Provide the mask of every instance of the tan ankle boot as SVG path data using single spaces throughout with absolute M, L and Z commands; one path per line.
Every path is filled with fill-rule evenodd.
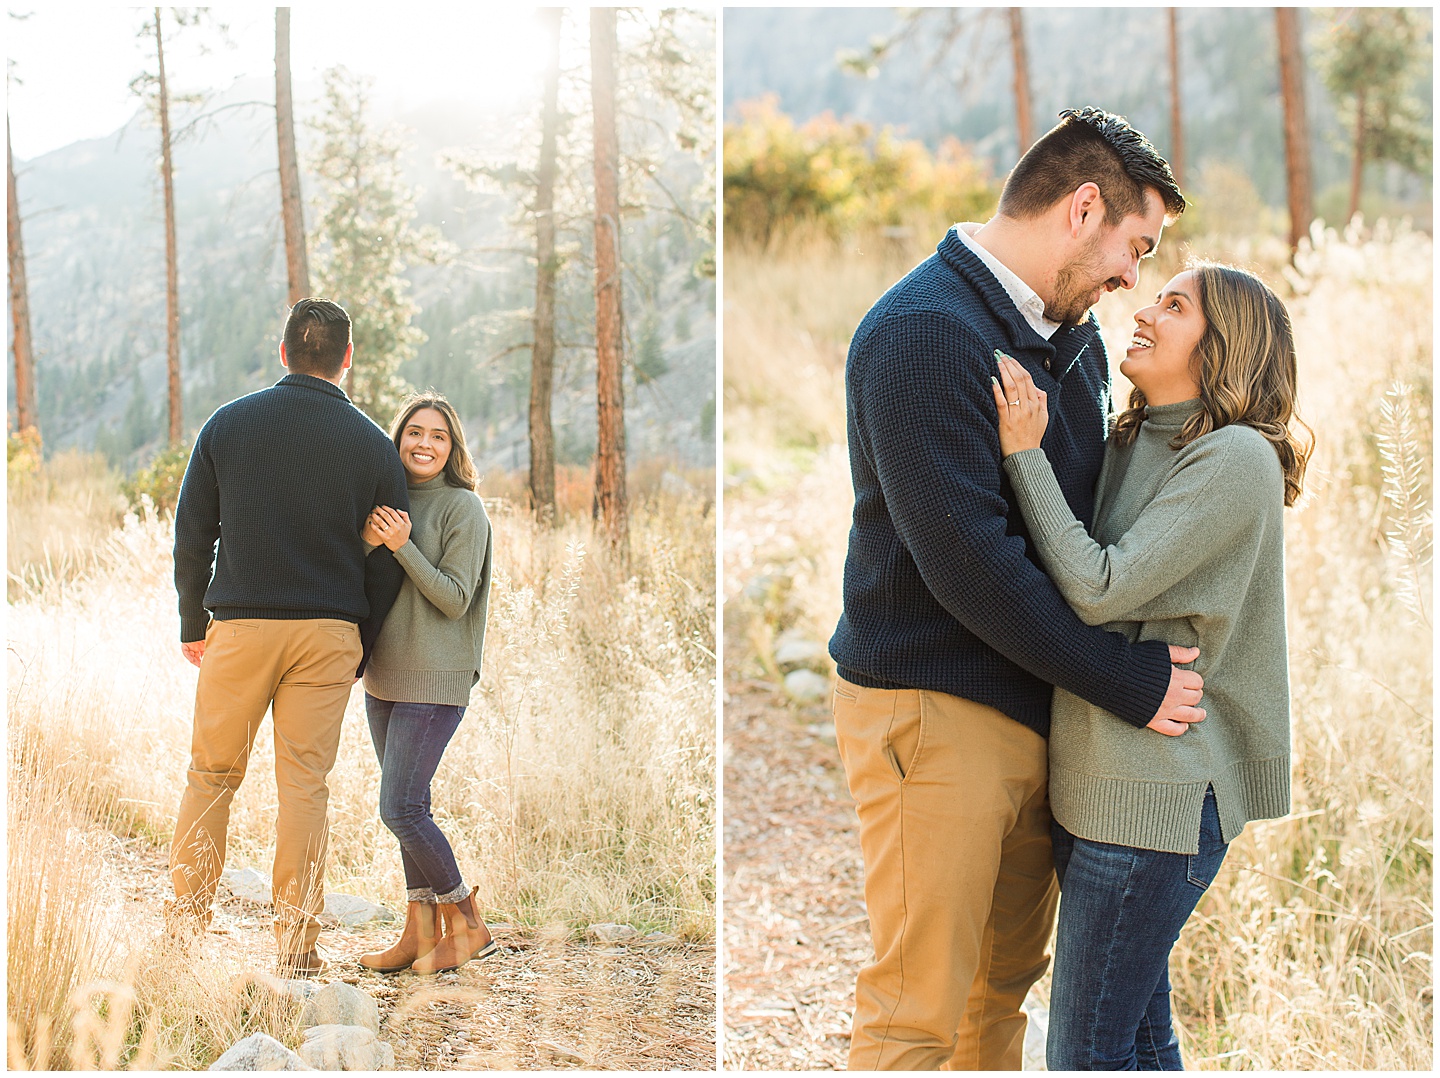
M 360 964 L 375 971 L 385 973 L 400 971 L 410 967 L 417 959 L 430 954 L 435 948 L 439 939 L 439 929 L 436 916 L 436 906 L 431 903 L 411 901 L 407 904 L 406 918 L 399 941 L 385 951 L 362 955 L 359 960 Z
M 454 904 L 440 904 L 438 908 L 444 923 L 445 933 L 430 953 L 414 962 L 412 967 L 416 972 L 433 973 L 452 970 L 475 958 L 483 957 L 494 952 L 498 947 L 482 920 L 474 910 L 473 897 L 479 887 L 472 888 L 470 895 Z

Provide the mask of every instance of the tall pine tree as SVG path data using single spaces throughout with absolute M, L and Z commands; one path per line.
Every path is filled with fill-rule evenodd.
M 1390 161 L 1417 173 L 1429 174 L 1432 140 L 1422 103 L 1414 93 L 1415 84 L 1430 60 L 1430 13 L 1423 8 L 1347 8 L 1320 42 L 1317 58 L 1324 81 L 1348 118 L 1353 133 L 1351 186 L 1347 220 L 1359 212 L 1365 163 Z
M 324 209 L 313 237 L 317 293 L 342 305 L 351 315 L 355 356 L 344 387 L 355 404 L 382 425 L 387 425 L 407 389 L 397 371 L 426 337 L 411 321 L 418 312 L 403 272 L 412 264 L 437 261 L 446 247 L 434 229 L 414 227 L 415 211 L 411 192 L 403 180 L 399 159 L 403 147 L 395 131 L 377 128 L 370 114 L 369 81 L 336 67 L 324 76 L 326 109 L 316 124 L 321 141 L 313 166 L 321 185 L 320 199 Z
M 595 7 L 590 13 L 591 90 L 593 113 L 595 208 L 595 323 L 597 370 L 597 444 L 594 505 L 608 540 L 624 562 L 628 555 L 628 506 L 627 502 L 624 409 L 622 284 L 620 246 L 619 156 L 615 105 L 616 9 Z

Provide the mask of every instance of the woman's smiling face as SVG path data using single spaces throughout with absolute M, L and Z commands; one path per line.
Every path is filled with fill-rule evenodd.
M 1199 397 L 1198 371 L 1195 351 L 1207 325 L 1199 303 L 1198 282 L 1193 273 L 1186 271 L 1175 276 L 1164 286 L 1155 303 L 1136 312 L 1134 316 L 1136 327 L 1120 370 L 1145 396 L 1147 403 L 1159 406 Z
M 451 432 L 443 414 L 436 409 L 427 407 L 418 409 L 408 419 L 401 434 L 399 452 L 403 467 L 411 479 L 422 482 L 437 477 L 443 470 L 451 452 Z

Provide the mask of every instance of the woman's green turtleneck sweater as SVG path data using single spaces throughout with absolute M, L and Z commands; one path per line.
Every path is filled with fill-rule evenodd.
M 405 582 L 383 625 L 364 675 L 366 692 L 383 700 L 466 706 L 480 672 L 492 568 L 492 530 L 482 503 L 474 491 L 447 485 L 443 475 L 422 483 L 409 482 L 411 537 L 394 555 L 407 574 Z
M 1174 450 L 1168 445 L 1199 405 L 1198 400 L 1149 408 L 1136 438 L 1129 446 L 1108 445 L 1098 484 L 1093 539 L 1070 511 L 1042 450 L 1017 451 L 1003 461 L 1042 561 L 1060 591 L 1085 621 L 1128 633 L 1132 640 L 1158 640 L 1201 649 L 1195 668 L 1203 677 L 1205 719 L 1175 738 L 1129 724 L 1061 689 L 1055 689 L 1050 740 L 1050 798 L 1055 819 L 1071 833 L 1095 841 L 1180 853 L 1196 853 L 1206 786 L 1214 786 L 1224 840 L 1231 841 L 1248 821 L 1285 815 L 1290 805 L 1289 701 L 1283 569 L 1283 476 L 1275 449 L 1259 432 L 1242 424 L 1227 425 Z

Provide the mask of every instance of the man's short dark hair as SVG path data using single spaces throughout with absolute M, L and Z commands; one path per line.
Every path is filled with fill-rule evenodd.
M 306 298 L 299 300 L 291 309 L 284 329 L 284 341 L 287 365 L 291 372 L 332 379 L 342 371 L 346 350 L 351 338 L 351 322 L 346 311 L 337 304 L 325 299 Z
M 1144 213 L 1146 188 L 1157 191 L 1169 221 L 1181 216 L 1187 204 L 1168 163 L 1149 140 L 1121 117 L 1093 107 L 1060 111 L 1061 122 L 1033 144 L 1010 173 L 1000 196 L 999 213 L 1013 219 L 1034 219 L 1088 181 L 1097 184 L 1106 208 L 1105 224 L 1114 226 L 1130 215 Z

